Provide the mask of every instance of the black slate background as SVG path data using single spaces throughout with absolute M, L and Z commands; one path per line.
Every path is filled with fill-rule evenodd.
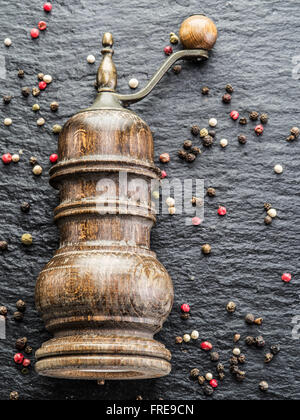
M 200 385 L 189 380 L 189 370 L 196 366 L 204 373 L 215 369 L 199 348 L 199 342 L 175 347 L 174 336 L 197 329 L 201 339 L 211 340 L 225 362 L 231 356 L 233 334 L 263 334 L 269 344 L 280 342 L 284 348 L 270 366 L 263 364 L 264 351 L 244 349 L 247 353 L 247 380 L 239 385 L 228 375 L 215 394 L 213 399 L 299 399 L 300 377 L 299 341 L 292 338 L 293 318 L 299 314 L 299 269 L 298 265 L 300 229 L 299 142 L 287 143 L 285 139 L 291 127 L 299 124 L 299 80 L 292 77 L 294 55 L 299 57 L 300 7 L 299 1 L 223 0 L 168 0 L 150 3 L 144 0 L 123 0 L 108 2 L 94 0 L 54 1 L 51 15 L 44 15 L 41 1 L 8 2 L 0 0 L 0 40 L 8 36 L 14 41 L 9 50 L 2 44 L 0 51 L 6 62 L 6 78 L 0 80 L 0 95 L 13 94 L 14 98 L 10 106 L 0 105 L 0 153 L 25 151 L 18 164 L 0 165 L 0 239 L 9 241 L 9 251 L 0 254 L 1 277 L 0 304 L 8 305 L 7 339 L 0 342 L 0 399 L 8 399 L 10 390 L 19 390 L 22 399 L 135 399 L 138 394 L 145 399 L 204 399 Z M 219 38 L 209 61 L 201 66 L 183 62 L 183 72 L 177 76 L 169 72 L 150 97 L 132 107 L 150 126 L 154 133 L 157 163 L 160 153 L 169 152 L 172 160 L 166 167 L 169 177 L 204 178 L 206 187 L 215 186 L 218 196 L 205 202 L 206 221 L 201 227 L 185 226 L 184 216 L 160 215 L 152 236 L 152 247 L 173 278 L 175 289 L 175 303 L 172 313 L 157 338 L 163 341 L 173 353 L 173 370 L 169 377 L 156 380 L 106 383 L 102 388 L 94 383 L 39 378 L 34 372 L 25 377 L 17 371 L 12 360 L 15 338 L 26 335 L 35 349 L 49 337 L 34 307 L 34 289 L 37 276 L 58 246 L 58 232 L 53 223 L 53 210 L 58 202 L 58 193 L 48 185 L 49 155 L 56 150 L 57 139 L 50 131 L 54 123 L 63 123 L 73 114 L 91 103 L 96 93 L 93 86 L 96 66 L 86 64 L 86 56 L 91 53 L 100 61 L 101 38 L 103 31 L 111 31 L 115 39 L 115 60 L 119 75 L 119 91 L 129 92 L 127 81 L 133 76 L 139 78 L 141 87 L 164 60 L 163 47 L 168 44 L 169 32 L 177 31 L 183 18 L 197 12 L 204 12 L 215 21 L 219 30 Z M 189 128 L 194 122 L 205 128 L 209 117 L 218 118 L 218 142 L 222 137 L 229 138 L 229 145 L 224 151 L 217 143 L 191 165 L 178 160 L 176 153 L 183 141 L 190 137 Z M 230 109 L 238 109 L 243 116 L 252 110 L 269 113 L 270 120 L 262 137 L 255 137 L 252 123 L 243 128 L 229 118 Z M 35 86 L 37 72 L 52 74 L 54 81 L 39 98 L 23 98 L 20 92 L 22 86 Z M 11 320 L 15 303 L 21 297 L 29 304 L 24 322 L 20 325 Z M 278 211 L 278 218 L 267 228 L 263 222 L 265 201 L 270 201 Z M 262 327 L 247 327 L 242 319 L 249 311 L 266 318 Z M 29 32 L 42 18 L 48 22 L 48 30 L 35 41 L 30 40 Z M 222 105 L 221 98 L 226 83 L 233 83 L 235 90 L 232 106 Z M 31 155 L 37 156 L 44 169 L 42 177 L 34 178 L 28 161 Z M 46 118 L 46 126 L 38 129 L 31 107 L 37 101 L 41 106 L 40 116 Z M 179 307 L 184 301 L 191 305 L 193 317 L 187 322 L 180 320 Z M 19 239 L 24 232 L 33 233 L 34 245 L 28 249 L 22 246 Z M 223 309 L 230 299 L 239 304 L 236 314 L 231 316 Z M 201 253 L 201 245 L 207 241 L 213 246 L 212 256 L 205 258 Z M 29 215 L 22 214 L 19 207 L 23 200 L 31 201 L 32 209 Z M 263 395 L 257 388 L 262 378 L 269 382 L 270 391 Z M 219 204 L 227 205 L 228 213 L 225 219 L 215 214 Z M 293 273 L 293 281 L 287 285 L 281 281 L 281 274 L 286 271 Z M 238 144 L 237 135 L 242 132 L 248 133 L 248 142 L 245 147 Z M 48 110 L 52 100 L 61 102 L 56 116 Z M 273 165 L 280 162 L 286 171 L 280 176 L 274 174 Z M 211 94 L 204 98 L 200 92 L 203 85 L 211 87 Z M 14 123 L 9 129 L 2 124 L 5 117 L 11 117 Z M 24 81 L 17 78 L 19 67 L 27 72 Z

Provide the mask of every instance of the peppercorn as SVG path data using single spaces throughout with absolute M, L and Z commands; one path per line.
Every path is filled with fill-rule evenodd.
M 25 74 L 24 70 L 20 69 L 18 71 L 18 77 L 22 79 L 24 78 Z
M 243 354 L 242 354 L 238 357 L 238 361 L 240 364 L 244 364 L 246 361 L 246 356 Z
M 272 209 L 268 210 L 267 214 L 272 218 L 275 218 L 277 216 L 277 212 L 276 209 L 270 208 Z
M 16 340 L 16 344 L 15 345 L 16 349 L 20 350 L 21 351 L 25 349 L 27 342 L 28 341 L 26 337 L 22 337 L 24 338 L 20 338 Z
M 269 387 L 268 383 L 266 381 L 262 381 L 261 383 L 260 381 L 259 387 L 262 392 L 264 392 L 268 391 Z
M 182 66 L 180 65 L 175 65 L 173 68 L 174 75 L 175 73 L 176 75 L 180 73 L 182 69 Z
M 32 107 L 32 111 L 37 112 L 40 110 L 40 105 L 38 104 L 34 104 Z
M 205 128 L 204 128 L 200 130 L 200 134 L 199 132 L 201 138 L 203 138 L 208 135 L 208 130 Z
M 280 352 L 281 348 L 279 344 L 271 346 L 271 351 L 273 355 L 276 355 Z
M 219 371 L 219 373 L 224 371 L 225 369 L 223 364 L 222 363 L 218 363 L 216 369 L 218 373 Z
M 185 343 L 186 341 L 186 343 L 190 342 L 191 338 L 189 334 L 184 334 L 183 339 Z
M 263 337 L 262 336 L 258 336 L 257 338 L 256 336 L 255 342 L 256 346 L 260 348 L 264 347 L 265 346 L 265 342 Z
M 57 102 L 52 102 L 50 105 L 50 107 L 51 111 L 56 112 L 59 108 L 59 103 Z
M 183 160 L 186 158 L 187 154 L 184 150 L 179 150 L 178 153 L 179 158 Z
M 41 126 L 40 127 L 44 125 L 45 123 L 45 119 L 43 118 L 39 118 L 37 121 L 37 126 Z
M 164 49 L 164 51 L 165 55 L 169 56 L 170 55 L 173 53 L 173 48 L 170 46 L 166 46 Z
M 246 144 L 247 140 L 247 137 L 244 135 L 242 134 L 238 136 L 238 140 L 240 144 Z
M 14 312 L 13 317 L 15 321 L 20 322 L 23 320 L 24 316 L 25 315 L 21 312 L 19 311 L 15 311 L 17 312 Z
M 188 153 L 186 156 L 186 161 L 189 162 L 193 162 L 196 158 L 195 154 L 191 153 Z
M 231 110 L 230 116 L 233 120 L 237 120 L 239 117 L 239 112 L 235 110 L 233 110 L 232 112 Z
M 235 92 L 234 91 L 234 89 L 232 85 L 231 84 L 227 84 L 225 87 L 226 92 L 231 93 Z
M 5 241 L 0 241 L 0 251 L 2 251 L 7 250 L 8 246 L 8 243 Z
M 30 34 L 32 38 L 33 39 L 37 39 L 39 37 L 40 33 L 40 32 L 37 28 L 33 28 L 32 30 L 31 28 Z
M 32 90 L 32 94 L 35 98 L 36 97 L 40 95 L 40 89 L 36 87 L 33 87 Z
M 32 354 L 33 350 L 31 346 L 26 346 L 24 352 L 29 355 Z
M 202 385 L 204 384 L 206 380 L 204 376 L 198 376 L 198 382 L 201 386 Z
M 55 124 L 52 129 L 52 130 L 54 134 L 58 134 L 62 131 L 62 127 L 60 125 L 56 124 Z
M 261 136 L 259 135 L 263 134 L 264 129 L 263 125 L 260 124 L 256 126 L 254 130 L 257 136 Z
M 268 121 L 268 114 L 264 113 L 262 115 L 261 113 L 260 120 L 263 124 L 266 124 Z
M 216 127 L 218 123 L 217 119 L 215 118 L 210 118 L 209 121 L 209 126 L 212 127 Z
M 220 357 L 218 352 L 212 352 L 211 351 L 210 356 L 211 361 L 215 362 L 219 361 Z
M 218 375 L 219 378 L 222 382 L 225 378 L 225 374 L 223 372 L 219 372 Z
M 193 206 L 197 206 L 199 207 L 203 206 L 203 201 L 200 199 L 196 197 L 192 197 L 191 202 L 191 203 Z
M 204 86 L 201 91 L 203 95 L 208 95 L 210 91 L 210 89 L 206 86 Z
M 18 300 L 16 304 L 16 308 L 21 312 L 25 312 L 26 308 L 26 303 L 22 300 Z
M 88 55 L 86 59 L 87 61 L 87 63 L 92 64 L 94 64 L 96 60 L 95 56 L 91 54 L 89 55 Z M 131 83 L 132 80 L 136 80 L 137 84 L 136 87 L 138 86 L 139 82 L 138 83 L 137 79 L 131 79 L 128 83 L 129 86 L 132 87 L 131 85 L 135 83 Z
M 210 197 L 214 197 L 216 194 L 216 190 L 214 188 L 210 187 L 207 189 L 207 195 Z
M 189 149 L 192 147 L 192 142 L 191 140 L 187 140 L 185 141 L 184 141 L 183 145 L 184 149 L 188 150 Z
M 237 374 L 239 372 L 239 368 L 238 365 L 231 365 L 229 370 L 231 370 L 229 371 L 233 374 Z
M 298 138 L 300 133 L 300 129 L 297 127 L 293 127 L 290 131 L 291 135 L 295 137 L 296 138 Z
M 241 382 L 245 380 L 246 374 L 247 373 L 243 371 L 239 371 L 236 373 L 236 377 L 237 381 Z
M 4 125 L 7 126 L 11 126 L 13 122 L 11 118 L 5 118 L 4 121 Z
M 266 364 L 271 362 L 273 360 L 274 356 L 272 353 L 267 353 L 265 356 L 265 360 L 264 360 Z
M 264 209 L 267 211 L 271 209 L 272 207 L 273 206 L 269 203 L 264 203 Z
M 43 83 L 44 81 L 47 85 L 48 84 L 52 83 L 53 79 L 51 75 L 44 75 L 43 79 Z
M 283 168 L 282 165 L 278 164 L 277 163 L 274 167 L 274 172 L 278 174 L 281 174 L 283 172 Z
M 238 348 L 234 348 L 232 352 L 234 356 L 238 357 L 239 355 L 240 357 L 241 352 L 242 351 Z
M 235 334 L 233 339 L 234 343 L 236 343 L 240 340 L 241 336 L 240 334 Z
M 255 319 L 254 315 L 250 314 L 247 314 L 245 318 L 245 322 L 250 325 L 254 323 Z
M 202 246 L 202 250 L 203 254 L 206 254 L 207 255 L 211 253 L 211 245 L 207 244 L 205 244 Z
M 176 212 L 176 208 L 174 207 L 170 207 L 169 206 L 168 211 L 170 215 L 174 215 Z
M 12 96 L 10 95 L 6 95 L 4 96 L 3 97 L 3 101 L 5 105 L 6 103 L 6 105 L 10 103 L 12 99 Z
M 31 245 L 33 241 L 32 236 L 31 234 L 27 233 L 25 234 L 23 234 L 21 240 L 24 245 L 29 246 Z
M 228 143 L 228 140 L 226 139 L 221 139 L 220 142 L 220 146 L 223 148 L 227 147 Z
M 192 330 L 191 337 L 193 340 L 197 340 L 199 337 L 199 332 L 196 330 L 194 330 L 193 332 Z
M 197 136 L 200 134 L 200 129 L 198 125 L 194 125 L 191 127 L 191 131 L 192 135 Z
M 287 137 L 286 140 L 286 141 L 290 142 L 295 140 L 297 138 L 295 136 L 291 135 Z
M 231 102 L 232 98 L 230 94 L 228 93 L 227 93 L 223 95 L 222 99 L 223 103 L 228 104 Z
M 258 318 L 256 319 L 255 319 L 254 323 L 257 325 L 262 325 L 263 321 L 263 318 Z
M 272 217 L 268 216 L 267 215 L 264 219 L 264 223 L 267 225 L 270 225 L 271 224 L 273 220 Z
M 182 313 L 181 315 L 181 319 L 184 320 L 188 320 L 190 318 L 190 314 L 188 313 Z
M 213 395 L 214 391 L 214 390 L 210 385 L 206 385 L 203 389 L 203 391 L 206 396 L 210 396 Z
M 30 88 L 28 87 L 23 87 L 21 91 L 23 96 L 26 97 L 28 97 L 30 94 Z
M 247 336 L 249 337 L 246 337 L 245 342 L 248 346 L 251 346 L 255 344 L 255 338 L 251 336 Z
M 193 146 L 192 148 L 191 146 L 190 152 L 196 156 L 197 156 L 202 153 L 200 149 L 201 148 L 199 148 L 195 146 Z
M 29 373 L 29 369 L 27 367 L 23 367 L 25 368 L 22 368 L 21 373 L 24 375 L 28 375 Z
M 212 373 L 208 372 L 205 376 L 205 377 L 207 381 L 211 381 L 213 378 L 213 377 Z
M 199 376 L 200 372 L 199 369 L 195 368 L 190 371 L 190 376 L 195 379 Z
M 223 216 L 225 216 L 227 214 L 227 210 L 226 207 L 222 206 L 219 206 L 218 211 L 217 210 L 218 215 Z
M 175 44 L 177 44 L 179 42 L 179 38 L 178 37 L 175 33 L 171 32 L 170 35 L 170 43 Z
M 23 202 L 20 207 L 22 212 L 27 213 L 30 211 L 30 204 L 27 202 Z
M 231 366 L 237 366 L 238 364 L 238 358 L 236 356 L 232 356 L 229 361 Z
M 249 118 L 253 121 L 254 121 L 258 120 L 259 116 L 259 113 L 255 111 L 252 111 L 249 116 Z
M 19 400 L 19 393 L 16 391 L 12 391 L 10 394 L 10 395 L 9 399 L 12 400 Z
M 43 73 L 38 73 L 37 78 L 39 79 L 37 80 L 43 81 L 44 75 Z
M 35 165 L 32 170 L 32 171 L 35 176 L 39 176 L 42 174 L 42 170 L 43 171 L 41 166 L 39 165 Z
M 0 306 L 0 315 L 5 317 L 7 315 L 8 311 L 6 307 L 4 306 Z
M 209 147 L 213 144 L 214 140 L 213 137 L 212 137 L 208 135 L 204 137 L 203 140 L 203 144 L 205 147 Z
M 235 303 L 231 301 L 231 302 L 228 303 L 226 307 L 226 310 L 230 313 L 234 313 L 236 310 L 236 305 Z
M 29 367 L 31 365 L 31 361 L 30 360 L 25 358 L 23 361 L 23 363 L 22 363 L 25 368 Z
M 202 342 L 200 346 L 202 350 L 208 351 L 212 350 L 213 347 L 211 343 L 207 341 L 203 342 Z

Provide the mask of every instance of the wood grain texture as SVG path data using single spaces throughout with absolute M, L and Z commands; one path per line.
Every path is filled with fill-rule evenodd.
M 203 15 L 193 15 L 186 19 L 181 25 L 179 33 L 180 38 L 181 42 L 185 48 L 190 49 L 198 49 L 202 48 L 208 50 L 212 49 L 217 39 L 218 33 L 217 29 L 213 21 L 207 17 Z
M 169 275 L 150 249 L 150 232 L 156 218 L 151 199 L 151 180 L 159 178 L 159 171 L 153 163 L 153 141 L 150 129 L 136 114 L 124 109 L 105 109 L 78 113 L 66 123 L 59 140 L 59 163 L 51 169 L 51 184 L 60 190 L 61 201 L 54 214 L 60 230 L 61 241 L 59 249 L 40 275 L 36 287 L 36 305 L 46 324 L 46 328 L 54 334 L 54 339 L 46 343 L 36 353 L 37 360 L 36 369 L 42 375 L 64 378 L 79 379 L 134 379 L 164 376 L 170 372 L 170 352 L 161 344 L 153 340 L 153 335 L 160 330 L 172 307 L 173 299 L 173 288 Z M 120 175 L 126 175 L 128 190 L 123 194 Z M 109 189 L 103 188 L 109 180 Z M 131 200 L 138 194 L 140 200 Z

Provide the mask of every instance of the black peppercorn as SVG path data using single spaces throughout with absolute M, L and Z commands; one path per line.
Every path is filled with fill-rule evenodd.
M 0 251 L 2 251 L 7 250 L 8 246 L 8 243 L 5 241 L 0 241 Z
M 212 352 L 211 351 L 210 356 L 211 361 L 215 362 L 219 361 L 220 357 L 218 353 L 216 352 Z
M 18 72 L 18 77 L 22 79 L 24 78 L 25 74 L 24 70 L 20 69 Z
M 186 156 L 186 161 L 189 162 L 193 162 L 196 158 L 195 154 L 191 153 L 188 153 Z
M 180 315 L 182 320 L 188 320 L 190 318 L 190 314 L 188 313 L 183 313 Z
M 230 372 L 233 374 L 237 374 L 238 371 L 239 373 L 239 369 L 237 365 L 231 365 L 230 368 Z
M 271 346 L 271 352 L 274 354 L 272 355 L 276 355 L 280 352 L 281 348 L 279 344 Z
M 245 380 L 246 376 L 246 372 L 242 371 L 238 371 L 236 374 L 236 377 L 237 381 L 241 382 Z
M 243 117 L 239 119 L 239 124 L 244 125 L 245 125 L 249 122 L 248 121 L 246 117 Z
M 213 188 L 211 187 L 207 189 L 207 195 L 210 197 L 214 197 L 216 194 L 216 190 Z
M 255 342 L 256 346 L 260 348 L 264 347 L 265 346 L 265 342 L 263 337 L 262 336 L 258 336 L 257 338 L 256 336 Z
M 26 346 L 24 352 L 29 355 L 32 354 L 33 350 L 31 346 Z
M 191 146 L 190 152 L 196 156 L 202 153 L 200 149 L 201 148 L 199 148 L 195 146 L 193 146 L 192 148 Z
M 26 308 L 26 303 L 22 300 L 18 300 L 16 304 L 17 309 L 21 312 L 25 312 Z
M 200 373 L 199 369 L 195 368 L 191 370 L 190 373 L 191 378 L 195 379 L 198 378 L 198 377 Z
M 0 306 L 0 315 L 5 317 L 7 315 L 8 311 L 6 307 L 4 306 Z
M 179 150 L 178 153 L 179 158 L 184 160 L 185 159 L 187 154 L 186 151 L 182 150 Z
M 52 112 L 56 112 L 59 108 L 59 103 L 57 102 L 53 102 L 50 104 L 50 108 Z
M 243 354 L 242 354 L 238 357 L 238 361 L 240 364 L 244 364 L 246 361 L 246 356 Z
M 254 324 L 255 318 L 252 314 L 247 314 L 245 318 L 245 322 L 250 325 L 253 324 Z
M 231 84 L 227 84 L 225 88 L 226 92 L 231 93 L 235 92 L 234 91 L 234 89 Z
M 267 215 L 264 219 L 264 223 L 267 225 L 270 225 L 273 221 L 272 217 L 268 216 Z
M 230 94 L 228 93 L 227 93 L 223 95 L 222 99 L 223 103 L 228 104 L 230 103 L 232 98 Z
M 210 90 L 207 86 L 206 86 L 202 88 L 202 94 L 204 95 L 208 95 Z
M 223 364 L 222 363 L 218 363 L 216 368 L 217 372 L 220 372 L 218 373 L 223 372 L 224 372 L 225 368 Z
M 21 351 L 24 350 L 27 344 L 27 340 L 28 341 L 26 337 L 21 338 L 17 339 L 15 346 L 16 348 L 17 349 Z
M 20 207 L 22 212 L 27 213 L 29 212 L 30 208 L 30 204 L 27 202 L 23 202 Z
M 246 337 L 245 342 L 248 346 L 251 346 L 255 344 L 255 338 L 251 336 L 247 336 L 249 337 Z
M 12 96 L 10 95 L 6 95 L 4 96 L 3 97 L 3 101 L 5 105 L 6 103 L 6 105 L 10 103 L 12 99 Z
M 218 375 L 220 380 L 223 381 L 225 378 L 225 376 L 224 372 L 219 372 Z
M 238 358 L 235 356 L 234 356 L 230 358 L 230 364 L 231 366 L 238 365 Z
M 188 150 L 189 149 L 192 147 L 192 142 L 191 140 L 187 140 L 185 141 L 184 141 L 183 145 L 184 149 Z
M 198 125 L 194 125 L 191 127 L 191 131 L 192 135 L 197 136 L 200 134 L 200 127 Z
M 254 121 L 258 120 L 259 116 L 259 113 L 255 111 L 252 111 L 249 116 L 249 118 L 253 121 Z
M 205 147 L 209 147 L 213 144 L 214 138 L 209 135 L 208 135 L 204 137 L 203 140 L 203 144 Z
M 206 385 L 203 389 L 204 393 L 206 396 L 209 396 L 213 395 L 214 391 L 214 390 L 210 385 Z
M 21 322 L 23 320 L 24 316 L 25 315 L 21 312 L 20 311 L 16 311 L 13 315 L 14 320 L 18 322 Z
M 182 66 L 180 65 L 176 65 L 173 67 L 173 71 L 175 74 L 179 74 L 181 72 L 182 68 Z
M 274 356 L 272 353 L 267 353 L 265 356 L 265 360 L 264 360 L 266 364 L 271 362 L 273 360 Z
M 217 133 L 213 130 L 209 130 L 211 131 L 208 131 L 208 135 L 214 138 L 215 138 L 216 134 Z
M 261 114 L 260 119 L 261 122 L 265 124 L 268 122 L 268 115 L 266 113 L 262 113 L 264 114 Z
M 238 136 L 238 140 L 240 144 L 246 144 L 247 140 L 247 137 L 244 135 L 242 134 Z
M 28 87 L 23 87 L 22 90 L 22 94 L 24 97 L 28 97 L 30 94 L 30 88 Z

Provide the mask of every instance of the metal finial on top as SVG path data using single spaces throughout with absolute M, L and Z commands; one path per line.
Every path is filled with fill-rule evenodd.
M 107 91 L 110 92 L 114 92 L 116 88 L 117 84 L 117 72 L 116 68 L 112 59 L 114 52 L 112 48 L 114 43 L 113 38 L 111 33 L 106 33 L 103 35 L 102 42 L 103 48 L 101 52 L 103 56 L 103 58 L 98 70 L 97 76 L 97 80 L 98 92 L 103 92 Z

